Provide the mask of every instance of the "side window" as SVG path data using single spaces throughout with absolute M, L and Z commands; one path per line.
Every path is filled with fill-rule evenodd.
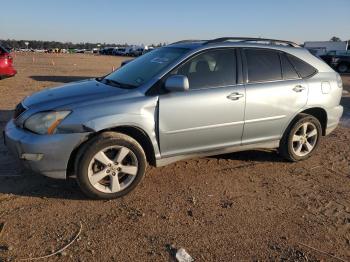
M 236 57 L 234 49 L 227 49 L 225 50 L 214 50 L 206 52 L 196 56 L 183 64 L 179 68 L 172 72 L 172 74 L 178 74 L 187 76 L 189 80 L 190 89 L 197 89 L 211 87 L 218 87 L 232 85 L 236 85 Z
M 316 69 L 307 63 L 298 58 L 291 55 L 287 54 L 288 59 L 289 59 L 301 77 L 304 78 L 308 77 L 316 73 Z
M 279 54 L 278 52 L 273 50 L 259 49 L 246 49 L 244 50 L 247 62 L 248 72 L 248 82 L 262 82 L 267 81 L 282 80 L 282 76 L 281 69 Z
M 298 79 L 299 77 L 295 69 L 288 59 L 287 58 L 285 54 L 281 53 L 280 56 L 281 60 L 281 64 L 282 68 L 283 78 L 287 80 L 290 79 Z

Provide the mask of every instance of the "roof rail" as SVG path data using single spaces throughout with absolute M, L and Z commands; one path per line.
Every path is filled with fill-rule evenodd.
M 175 42 L 174 42 L 169 45 L 177 44 L 186 43 L 199 42 L 203 42 L 203 41 L 207 42 L 207 40 L 183 40 Z
M 299 47 L 301 46 L 293 42 L 289 41 L 273 39 L 263 38 L 242 37 L 221 37 L 223 38 L 218 38 L 206 41 L 204 44 L 205 45 L 209 44 L 220 43 L 228 41 L 250 42 L 268 42 L 268 44 L 282 44 L 287 45 L 293 47 Z

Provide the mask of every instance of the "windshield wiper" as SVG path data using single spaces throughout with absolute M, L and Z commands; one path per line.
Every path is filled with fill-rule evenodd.
M 101 81 L 101 83 L 103 79 L 103 82 L 108 85 L 117 86 L 115 87 L 120 87 L 119 83 L 113 80 L 107 79 L 108 78 L 103 78 Z
M 122 88 L 131 89 L 131 88 L 135 88 L 137 86 L 132 85 L 119 82 L 118 81 L 106 78 L 102 79 L 107 83 L 105 84 L 110 84 L 110 85 Z

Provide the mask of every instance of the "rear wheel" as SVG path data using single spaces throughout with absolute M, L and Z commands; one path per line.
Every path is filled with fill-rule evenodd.
M 349 66 L 347 64 L 343 63 L 339 65 L 338 68 L 338 72 L 342 73 L 346 73 L 349 69 Z
M 90 141 L 87 145 L 82 148 L 81 156 L 78 160 L 77 180 L 82 191 L 89 197 L 97 199 L 111 199 L 120 197 L 127 194 L 134 189 L 144 176 L 147 163 L 143 149 L 137 141 L 126 135 L 118 133 L 109 132 L 100 135 Z
M 315 117 L 308 115 L 304 114 L 300 114 L 294 121 L 290 126 L 284 135 L 281 141 L 279 151 L 282 156 L 287 159 L 291 161 L 298 161 L 303 160 L 309 158 L 313 154 L 319 143 L 322 133 L 321 125 L 319 121 Z

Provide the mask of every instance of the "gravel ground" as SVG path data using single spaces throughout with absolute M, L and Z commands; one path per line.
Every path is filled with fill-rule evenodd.
M 173 250 L 183 247 L 197 261 L 329 261 L 350 260 L 350 137 L 349 127 L 350 96 L 344 93 L 342 103 L 346 109 L 342 123 L 331 135 L 323 139 L 317 152 L 309 160 L 297 163 L 284 162 L 274 150 L 256 150 L 178 162 L 162 168 L 149 168 L 145 179 L 133 193 L 121 199 L 110 201 L 94 201 L 86 199 L 80 192 L 74 180 L 68 181 L 59 181 L 36 175 L 22 169 L 15 159 L 10 155 L 4 145 L 0 143 L 0 260 L 8 261 L 48 255 L 62 248 L 72 240 L 81 228 L 81 235 L 63 252 L 44 261 L 172 261 Z M 11 116 L 13 108 L 23 97 L 41 89 L 84 78 L 103 75 L 111 71 L 113 66 L 118 67 L 124 58 L 88 55 L 16 54 L 15 65 L 18 70 L 18 76 L 0 81 L 0 132 Z M 350 76 L 343 75 L 344 87 L 350 92 Z

